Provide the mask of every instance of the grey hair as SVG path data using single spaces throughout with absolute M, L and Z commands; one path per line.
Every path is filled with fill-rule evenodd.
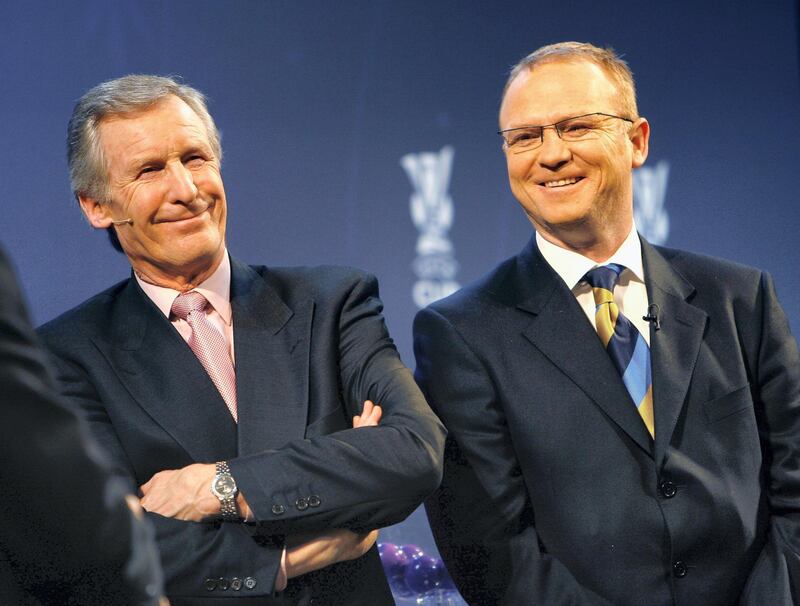
M 512 67 L 503 90 L 501 102 L 513 80 L 525 70 L 532 70 L 536 65 L 548 62 L 585 60 L 597 64 L 617 83 L 619 108 L 626 114 L 626 118 L 634 119 L 638 118 L 638 113 L 635 84 L 632 72 L 627 63 L 611 47 L 601 48 L 588 43 L 570 41 L 557 43 L 541 47 L 525 57 Z
M 67 158 L 72 189 L 76 196 L 82 195 L 107 203 L 109 196 L 105 161 L 100 143 L 99 130 L 100 123 L 107 117 L 128 114 L 148 109 L 168 96 L 176 96 L 185 102 L 197 115 L 204 124 L 213 153 L 220 162 L 222 157 L 219 132 L 207 108 L 205 95 L 194 88 L 180 82 L 177 78 L 142 74 L 133 74 L 106 81 L 92 88 L 80 98 L 74 109 L 68 125 L 67 140 Z

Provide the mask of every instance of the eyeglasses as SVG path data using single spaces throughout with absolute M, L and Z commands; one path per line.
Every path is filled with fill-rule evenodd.
M 596 112 L 564 119 L 551 125 L 521 127 L 497 131 L 503 138 L 505 147 L 514 151 L 523 151 L 539 148 L 543 143 L 545 130 L 552 127 L 563 141 L 579 141 L 593 138 L 609 118 L 617 119 L 632 123 L 632 119 L 604 113 Z

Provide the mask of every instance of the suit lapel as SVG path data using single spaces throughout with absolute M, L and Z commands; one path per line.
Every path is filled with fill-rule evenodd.
M 234 456 L 236 452 L 236 426 L 215 386 L 194 354 L 169 321 L 142 291 L 135 279 L 131 279 L 115 303 L 112 313 L 109 342 L 96 339 L 96 344 L 106 355 L 119 378 L 139 405 L 185 450 L 194 461 L 208 462 Z
M 649 302 L 658 306 L 661 329 L 656 332 L 651 326 L 650 341 L 655 422 L 655 442 L 656 464 L 662 463 L 684 403 L 699 352 L 707 320 L 707 313 L 687 302 L 695 291 L 694 287 L 672 268 L 670 264 L 651 246 L 642 239 L 642 250 Z
M 238 411 L 239 415 L 238 450 L 240 456 L 282 447 L 289 439 L 303 436 L 307 420 L 310 336 L 313 301 L 304 301 L 290 309 L 264 278 L 252 268 L 232 259 L 231 299 L 234 324 Z
M 512 290 L 516 295 L 518 308 L 535 315 L 523 332 L 525 337 L 565 374 L 637 444 L 646 452 L 652 455 L 652 441 L 619 375 L 596 333 L 572 293 L 541 255 L 533 237 L 518 259 L 516 274 L 512 278 Z

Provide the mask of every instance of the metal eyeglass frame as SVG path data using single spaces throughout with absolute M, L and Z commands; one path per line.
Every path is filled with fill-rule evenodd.
M 571 139 L 564 139 L 560 126 L 567 122 L 581 118 L 592 116 L 601 116 L 623 120 L 632 124 L 634 120 L 624 117 L 601 112 L 592 112 L 590 113 L 569 117 L 552 124 L 546 125 L 537 125 L 518 127 L 496 131 L 503 139 L 503 144 L 504 148 L 510 149 L 514 147 L 509 144 L 505 134 L 516 131 L 539 128 L 541 131 L 538 144 L 525 147 L 526 150 L 535 149 L 543 145 L 544 140 L 544 133 L 546 129 L 550 128 L 554 129 L 561 140 L 569 141 Z

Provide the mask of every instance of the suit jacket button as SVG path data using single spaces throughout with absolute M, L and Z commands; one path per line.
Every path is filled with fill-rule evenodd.
M 232 590 L 237 591 L 241 590 L 243 584 L 241 579 L 237 577 L 233 577 L 230 582 L 230 586 Z
M 678 560 L 673 565 L 673 572 L 675 577 L 681 578 L 687 575 L 688 569 L 687 565 L 682 561 Z
M 308 505 L 311 507 L 319 507 L 321 504 L 321 500 L 319 496 L 317 495 L 312 495 L 308 497 Z
M 271 509 L 272 513 L 275 515 L 280 515 L 284 513 L 285 509 L 283 505 L 278 504 L 274 504 Z
M 296 507 L 299 511 L 303 511 L 309 507 L 309 503 L 307 498 L 305 497 L 300 497 L 295 501 L 295 505 Z
M 217 585 L 217 580 L 212 578 L 207 578 L 204 582 L 205 589 L 208 591 L 213 591 L 216 589 Z
M 244 587 L 250 590 L 254 589 L 256 587 L 257 583 L 256 579 L 252 577 L 246 577 L 244 580 Z
M 217 585 L 222 591 L 229 589 L 230 585 L 230 584 L 227 578 L 221 577 L 218 580 Z
M 675 496 L 677 492 L 677 486 L 673 482 L 668 480 L 665 480 L 660 483 L 659 489 L 663 497 L 669 499 Z

